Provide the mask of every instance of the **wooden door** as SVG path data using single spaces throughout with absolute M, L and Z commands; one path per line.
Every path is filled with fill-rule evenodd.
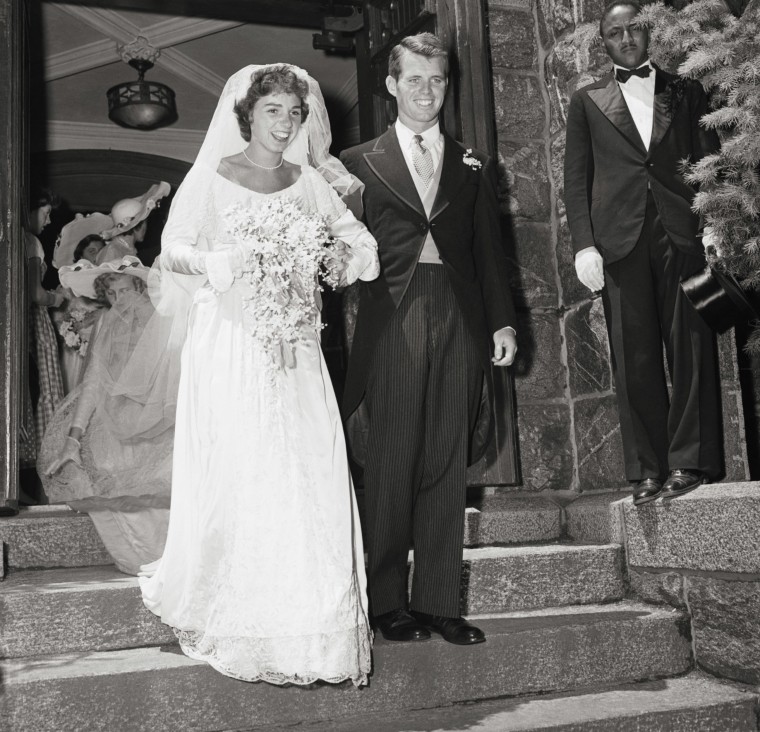
M 452 49 L 449 88 L 443 112 L 443 125 L 453 137 L 494 157 L 496 147 L 489 52 L 483 0 L 367 0 L 364 5 L 365 25 L 356 39 L 361 138 L 367 140 L 379 136 L 397 118 L 395 99 L 387 92 L 385 81 L 390 50 L 404 36 L 424 31 L 435 32 Z M 474 486 L 515 485 L 521 482 L 519 460 L 513 377 L 510 369 L 494 369 L 495 393 L 493 407 L 496 418 L 495 438 L 485 457 L 468 471 L 468 484 Z
M 0 154 L 4 162 L 4 174 L 0 180 L 0 364 L 0 432 L 2 436 L 0 446 L 0 515 L 15 512 L 18 498 L 18 452 L 19 418 L 26 351 L 25 264 L 22 221 L 22 211 L 26 209 L 26 150 L 27 142 L 26 125 L 28 100 L 26 80 L 27 74 L 25 47 L 25 3 L 21 0 L 0 0 L 0 99 Z

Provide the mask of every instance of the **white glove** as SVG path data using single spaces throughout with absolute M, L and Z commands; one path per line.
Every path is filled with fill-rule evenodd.
M 589 247 L 577 253 L 575 259 L 575 265 L 577 276 L 581 283 L 594 293 L 602 290 L 604 286 L 603 259 L 595 247 Z
M 240 277 L 245 263 L 245 257 L 239 246 L 234 248 L 205 253 L 205 263 L 210 285 L 219 293 L 223 293 L 229 290 L 235 278 Z

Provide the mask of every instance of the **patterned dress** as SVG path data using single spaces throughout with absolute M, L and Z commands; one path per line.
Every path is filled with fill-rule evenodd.
M 34 410 L 36 444 L 39 449 L 47 427 L 64 396 L 64 389 L 59 356 L 58 342 L 47 306 L 35 304 L 31 307 L 30 337 L 30 355 L 37 377 L 38 396 Z M 26 251 L 27 259 L 40 259 L 40 278 L 44 277 L 46 269 L 44 251 L 40 242 L 34 235 L 26 233 Z

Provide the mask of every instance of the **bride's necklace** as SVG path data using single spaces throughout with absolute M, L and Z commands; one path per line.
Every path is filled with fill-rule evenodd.
M 250 158 L 247 154 L 245 150 L 242 150 L 243 154 L 247 161 L 256 167 L 269 171 L 275 170 L 281 167 L 283 163 L 284 158 L 282 158 L 278 164 L 274 166 L 265 166 L 257 163 Z

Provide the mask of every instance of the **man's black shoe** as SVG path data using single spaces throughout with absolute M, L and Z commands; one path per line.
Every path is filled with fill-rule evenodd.
M 634 505 L 640 505 L 651 501 L 660 496 L 663 487 L 662 480 L 652 478 L 648 478 L 638 482 L 633 493 L 633 501 Z
M 707 481 L 707 476 L 700 471 L 695 470 L 677 469 L 673 469 L 670 474 L 662 489 L 661 497 L 665 499 L 671 498 L 682 495 L 691 491 L 698 487 Z
M 486 638 L 482 630 L 472 625 L 462 618 L 451 618 L 440 616 L 435 616 L 418 612 L 413 612 L 413 616 L 426 628 L 440 634 L 448 642 L 459 645 L 470 645 L 484 642 Z
M 405 609 L 398 609 L 374 617 L 374 625 L 378 629 L 385 639 L 393 641 L 422 641 L 431 639 L 431 633 L 422 625 Z

